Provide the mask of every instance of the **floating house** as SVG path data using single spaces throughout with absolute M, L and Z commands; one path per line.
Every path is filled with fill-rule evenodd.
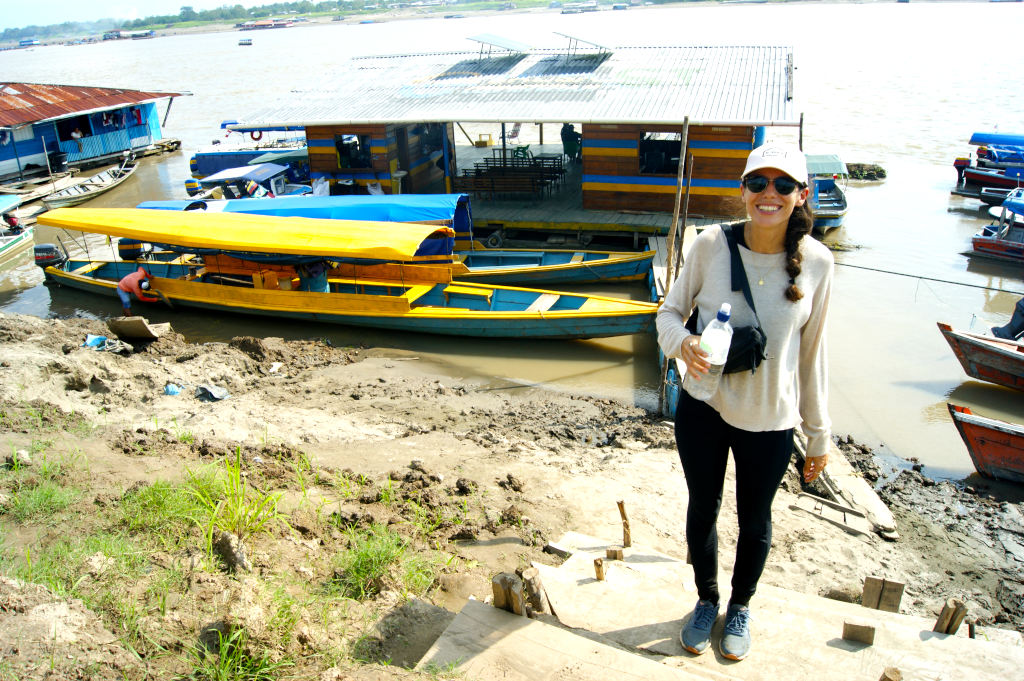
M 98 165 L 118 159 L 127 151 L 139 151 L 162 139 L 159 103 L 166 100 L 168 109 L 177 93 L 30 83 L 0 82 L 0 178 L 22 177 L 62 170 L 69 163 L 81 168 Z
M 496 229 L 535 228 L 564 233 L 598 231 L 640 234 L 666 231 L 680 193 L 686 191 L 689 215 L 734 216 L 742 214 L 739 177 L 749 151 L 764 139 L 766 126 L 800 126 L 802 120 L 793 112 L 793 49 L 784 46 L 605 47 L 566 35 L 555 39 L 567 42 L 563 49 L 539 49 L 494 35 L 471 37 L 480 46 L 477 51 L 357 58 L 333 74 L 322 90 L 289 96 L 288 103 L 251 114 L 229 129 L 304 127 L 312 177 L 330 181 L 332 194 L 350 190 L 417 193 L 474 192 L 474 229 L 483 234 Z M 466 123 L 501 125 L 503 149 L 480 149 L 461 126 Z M 508 147 L 511 131 L 530 124 L 541 126 L 541 145 L 524 151 Z M 582 136 L 580 162 L 564 152 L 559 129 L 569 121 Z M 636 219 L 638 213 L 660 214 L 660 220 Z M 536 182 L 526 182 L 521 176 L 536 171 Z M 508 179 L 509 169 L 518 166 L 518 178 Z M 553 144 L 543 145 L 544 125 Z M 490 210 L 500 203 L 505 213 Z

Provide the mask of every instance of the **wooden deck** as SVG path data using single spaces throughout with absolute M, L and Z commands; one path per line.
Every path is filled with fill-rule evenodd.
M 550 246 L 565 245 L 569 247 L 589 246 L 593 248 L 626 250 L 644 248 L 644 239 L 667 234 L 672 222 L 672 214 L 643 211 L 597 211 L 582 209 L 582 164 L 565 162 L 566 175 L 564 180 L 540 197 L 492 198 L 483 193 L 472 196 L 472 207 L 474 231 L 480 239 L 500 231 L 507 246 L 526 245 L 539 240 Z M 456 157 L 459 174 L 482 160 L 501 153 L 501 146 L 479 147 L 464 144 L 456 146 Z M 530 145 L 529 151 L 534 154 L 560 154 L 563 146 L 559 144 Z M 719 221 L 713 218 L 691 216 L 686 223 L 698 228 Z M 513 146 L 508 146 L 507 153 L 511 154 Z

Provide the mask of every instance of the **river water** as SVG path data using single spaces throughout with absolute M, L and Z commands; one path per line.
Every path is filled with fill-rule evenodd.
M 941 320 L 960 328 L 1004 323 L 1024 291 L 1020 267 L 964 257 L 971 235 L 989 221 L 977 202 L 950 196 L 954 157 L 972 150 L 965 144 L 973 130 L 1023 131 L 1024 95 L 1019 87 L 1019 61 L 996 55 L 983 63 L 964 54 L 978 26 L 997 27 L 1002 35 L 1022 34 L 1024 15 L 1015 3 L 742 4 L 738 3 L 564 15 L 555 11 L 489 14 L 461 19 L 415 18 L 365 25 L 334 22 L 255 34 L 252 47 L 238 47 L 236 32 L 179 35 L 148 40 L 0 52 L 0 72 L 5 80 L 119 87 L 193 93 L 174 102 L 163 133 L 183 140 L 183 152 L 146 159 L 135 180 L 88 204 L 92 207 L 131 206 L 143 200 L 182 196 L 191 150 L 224 137 L 218 123 L 288 99 L 294 90 L 328 85 L 348 56 L 438 50 L 477 50 L 466 37 L 490 32 L 541 47 L 563 47 L 559 32 L 604 45 L 777 44 L 794 46 L 796 106 L 805 114 L 804 146 L 811 153 L 839 152 L 846 161 L 880 163 L 889 173 L 885 182 L 850 184 L 847 223 L 826 238 L 840 246 L 830 326 L 831 408 L 835 431 L 902 458 L 918 458 L 933 477 L 965 477 L 973 468 L 944 405 L 953 400 L 988 416 L 1024 423 L 1024 399 L 1019 393 L 968 379 L 934 325 Z M 494 389 L 515 389 L 539 384 L 655 406 L 658 376 L 651 336 L 564 343 L 531 343 L 445 338 L 192 313 L 182 317 L 162 310 L 146 311 L 156 321 L 172 321 L 176 330 L 195 340 L 219 340 L 240 334 L 327 338 L 336 344 L 395 348 L 439 363 L 452 374 L 488 377 Z M 26 251 L 0 266 L 0 311 L 46 316 L 106 317 L 119 313 L 117 302 L 67 290 L 50 291 Z M 640 297 L 641 287 L 590 290 Z M 793 129 L 769 130 L 769 139 L 794 139 Z M 40 228 L 37 242 L 57 236 Z M 534 126 L 524 126 L 523 137 L 536 133 Z

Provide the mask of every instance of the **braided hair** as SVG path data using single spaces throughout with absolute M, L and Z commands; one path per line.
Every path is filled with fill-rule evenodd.
M 786 271 L 790 278 L 789 281 L 790 285 L 785 289 L 785 297 L 792 302 L 800 301 L 804 294 L 796 284 L 796 279 L 801 272 L 802 254 L 799 247 L 801 241 L 804 236 L 810 234 L 813 226 L 813 214 L 809 202 L 805 201 L 803 205 L 795 207 L 789 219 L 784 239 L 786 258 Z

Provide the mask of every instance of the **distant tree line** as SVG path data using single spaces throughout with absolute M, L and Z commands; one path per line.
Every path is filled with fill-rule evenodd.
M 312 13 L 335 12 L 341 9 L 358 10 L 365 4 L 377 4 L 370 0 L 327 0 L 316 2 L 304 0 L 296 2 L 280 2 L 247 9 L 241 4 L 227 5 L 214 9 L 197 11 L 191 6 L 183 6 L 177 15 L 157 15 L 131 20 L 123 21 L 107 18 L 89 22 L 68 22 L 44 26 L 32 25 L 21 28 L 9 28 L 0 32 L 0 43 L 16 43 L 23 39 L 34 38 L 42 42 L 98 34 L 115 29 L 132 30 L 172 26 L 182 22 L 238 22 L 289 13 L 307 14 Z

